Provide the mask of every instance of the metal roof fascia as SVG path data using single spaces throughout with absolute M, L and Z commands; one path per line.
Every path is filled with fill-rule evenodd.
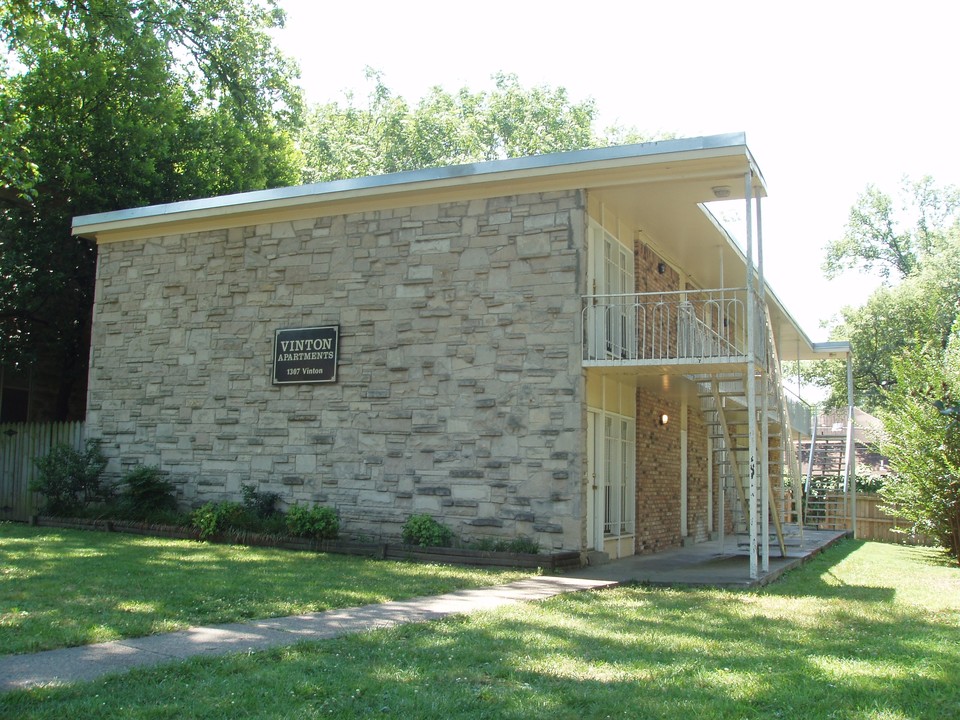
M 497 175 L 554 169 L 560 171 L 571 166 L 633 160 L 689 152 L 743 148 L 748 160 L 752 163 L 744 132 L 728 134 L 554 153 L 478 163 L 415 170 L 389 174 L 256 191 L 78 216 L 73 219 L 73 234 L 95 233 L 114 227 L 159 222 L 192 213 L 241 211 L 270 203 L 293 204 L 349 193 L 370 193 L 432 182 L 490 178 Z
M 844 353 L 842 354 L 852 353 L 852 344 L 848 341 L 829 341 L 827 342 L 812 343 L 812 348 L 815 353 L 822 354 L 833 354 Z

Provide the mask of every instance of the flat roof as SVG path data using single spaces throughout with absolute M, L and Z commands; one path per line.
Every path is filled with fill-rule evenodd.
M 219 217 L 226 222 L 229 215 L 235 224 L 243 214 L 353 199 L 405 195 L 419 191 L 441 190 L 452 186 L 475 189 L 481 185 L 552 179 L 555 186 L 589 186 L 589 181 L 597 175 L 674 162 L 737 155 L 746 157 L 748 165 L 754 168 L 756 193 L 766 195 L 764 181 L 747 148 L 744 132 L 580 150 L 442 167 L 248 192 L 119 210 L 75 217 L 72 224 L 73 234 L 105 240 L 101 235 L 126 230 L 125 237 L 133 229 L 195 219 Z

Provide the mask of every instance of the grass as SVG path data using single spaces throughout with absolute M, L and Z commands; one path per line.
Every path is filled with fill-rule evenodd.
M 251 655 L 203 658 L 72 687 L 39 689 L 0 696 L 0 717 L 37 718 L 90 717 L 161 718 L 564 718 L 754 718 L 899 720 L 960 718 L 960 571 L 930 550 L 847 540 L 769 588 L 749 592 L 702 589 L 653 589 L 637 585 L 594 593 L 582 593 L 421 625 L 404 626 Z
M 212 544 L 129 535 L 30 527 L 0 522 L 0 654 L 30 652 L 172 631 L 194 625 L 283 616 L 447 592 L 458 589 L 510 582 L 531 573 L 382 561 L 353 557 Z

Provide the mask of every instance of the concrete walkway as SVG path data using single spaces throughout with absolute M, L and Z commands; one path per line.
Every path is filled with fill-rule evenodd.
M 565 593 L 606 588 L 633 581 L 655 585 L 700 585 L 744 588 L 766 584 L 843 538 L 846 532 L 808 531 L 790 547 L 786 558 L 770 558 L 770 569 L 754 580 L 749 577 L 749 559 L 734 543 L 714 541 L 652 555 L 627 557 L 604 565 L 587 567 L 559 576 L 532 577 L 506 585 L 458 591 L 444 595 L 237 624 L 197 627 L 177 632 L 22 655 L 0 656 L 0 692 L 42 686 L 87 681 L 136 668 L 153 666 L 197 656 L 211 656 L 268 649 L 408 623 L 421 622 L 522 602 L 541 600 Z

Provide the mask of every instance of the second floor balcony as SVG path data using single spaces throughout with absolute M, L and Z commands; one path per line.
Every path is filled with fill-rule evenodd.
M 663 373 L 691 373 L 720 371 L 748 361 L 749 349 L 747 329 L 747 289 L 724 289 L 584 296 L 582 306 L 582 360 L 585 367 L 633 367 L 638 372 Z M 759 363 L 765 358 L 766 329 L 754 335 L 754 356 Z M 759 304 L 755 314 L 758 328 L 764 328 Z

